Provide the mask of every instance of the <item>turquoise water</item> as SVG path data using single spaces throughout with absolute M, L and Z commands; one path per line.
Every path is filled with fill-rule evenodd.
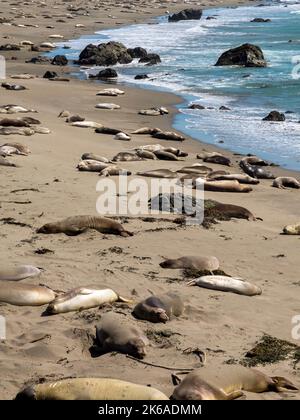
M 145 87 L 168 90 L 183 96 L 183 104 L 179 107 L 180 111 L 174 122 L 175 128 L 205 142 L 241 153 L 255 153 L 287 168 L 300 170 L 300 77 L 300 69 L 296 65 L 300 57 L 300 2 L 285 2 L 269 2 L 263 7 L 245 7 L 207 10 L 200 21 L 189 21 L 177 23 L 168 23 L 166 17 L 159 18 L 153 25 L 143 24 L 102 31 L 94 35 L 69 42 L 72 50 L 62 50 L 71 58 L 77 58 L 80 51 L 89 43 L 98 43 L 110 40 L 120 41 L 128 47 L 142 46 L 161 55 L 163 61 L 159 66 L 145 67 L 135 62 L 125 66 L 115 66 L 123 83 L 135 83 L 134 76 L 139 73 L 147 73 L 151 79 L 139 84 Z M 259 45 L 263 50 L 268 64 L 267 68 L 249 68 L 215 67 L 215 63 L 221 52 L 247 42 Z M 292 111 L 286 114 L 287 121 L 283 123 L 273 123 L 263 122 L 262 118 L 274 109 L 283 112 Z M 191 102 L 198 102 L 213 109 L 197 110 L 188 110 L 187 105 Z M 249 21 L 256 17 L 271 18 L 270 23 L 253 23 Z M 219 111 L 221 104 L 229 107 L 231 111 Z M 206 20 L 206 16 L 215 16 L 216 20 Z

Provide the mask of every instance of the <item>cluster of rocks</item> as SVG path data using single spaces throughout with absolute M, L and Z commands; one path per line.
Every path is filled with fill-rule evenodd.
M 235 65 L 247 67 L 266 67 L 267 65 L 264 55 L 260 47 L 250 44 L 246 43 L 238 47 L 225 51 L 219 58 L 215 66 L 228 66 Z
M 86 46 L 79 56 L 79 60 L 75 64 L 85 65 L 110 66 L 118 64 L 129 64 L 135 59 L 139 59 L 139 63 L 144 63 L 148 65 L 153 65 L 161 62 L 160 56 L 158 54 L 148 53 L 145 49 L 140 47 L 132 48 L 126 48 L 126 46 L 121 43 L 113 41 L 106 43 L 102 43 L 98 45 L 90 44 Z

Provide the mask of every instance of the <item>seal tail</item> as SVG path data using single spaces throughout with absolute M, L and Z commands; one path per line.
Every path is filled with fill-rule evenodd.
M 134 301 L 130 299 L 127 299 L 119 295 L 118 296 L 118 301 L 121 302 L 131 304 L 135 303 L 134 302 Z
M 123 237 L 129 237 L 134 236 L 134 233 L 124 230 L 125 231 L 120 232 L 120 235 Z
M 287 390 L 299 391 L 299 388 L 295 386 L 292 382 L 287 379 L 283 377 L 276 376 L 271 378 L 275 384 L 271 386 L 275 391 L 279 392 L 283 392 Z

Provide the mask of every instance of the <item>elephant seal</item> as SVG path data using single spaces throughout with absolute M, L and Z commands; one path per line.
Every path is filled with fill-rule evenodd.
M 16 167 L 17 167 L 17 165 L 7 160 L 3 157 L 0 154 L 0 166 Z
M 212 272 L 219 269 L 220 265 L 219 261 L 216 257 L 212 256 L 185 256 L 175 259 L 167 259 L 159 264 L 162 268 L 175 269 L 192 269 L 202 271 L 210 271 Z
M 281 189 L 290 188 L 294 188 L 298 189 L 300 188 L 300 184 L 298 180 L 296 178 L 292 177 L 277 177 L 273 182 L 272 186 Z
M 77 122 L 81 122 L 85 121 L 85 118 L 80 116 L 81 115 L 73 115 L 71 116 L 66 118 L 66 122 L 71 123 Z
M 125 133 L 124 132 L 120 132 L 118 133 L 114 136 L 115 141 L 116 140 L 129 141 L 131 140 L 131 137 Z
M 163 178 L 167 179 L 178 178 L 178 174 L 168 169 L 155 169 L 157 170 L 153 170 L 142 172 L 137 172 L 137 175 L 146 177 Z
M 56 295 L 54 291 L 47 287 L 43 286 L 39 286 L 22 283 L 16 283 L 9 281 L 0 281 L 0 303 L 6 303 L 17 306 L 41 306 L 47 304 L 51 302 L 55 299 Z
M 124 95 L 125 93 L 125 92 L 119 89 L 115 89 L 111 88 L 113 89 L 104 89 L 96 93 L 97 96 L 110 96 L 115 97 L 120 95 Z
M 213 155 L 215 156 L 206 157 L 202 160 L 205 162 L 209 163 L 213 163 L 227 166 L 231 166 L 231 160 L 228 158 L 222 155 Z
M 159 109 L 155 108 L 151 109 L 143 109 L 138 112 L 138 114 L 148 116 L 158 116 L 163 115 L 160 111 Z
M 70 236 L 74 236 L 82 233 L 89 229 L 92 229 L 105 234 L 112 234 L 119 235 L 123 237 L 133 236 L 133 233 L 126 231 L 120 223 L 111 219 L 98 216 L 90 216 L 84 215 L 82 216 L 72 216 L 57 222 L 51 223 L 46 224 L 37 230 L 37 233 L 48 234 L 64 233 Z
M 112 158 L 113 163 L 114 162 L 125 161 L 139 161 L 143 160 L 142 158 L 135 153 L 129 152 L 120 152 Z
M 10 78 L 13 79 L 20 79 L 27 80 L 36 78 L 36 76 L 32 74 L 22 73 L 24 74 L 14 74 L 10 75 Z
M 235 180 L 239 182 L 241 184 L 252 184 L 254 185 L 259 184 L 259 180 L 255 178 L 250 177 L 249 175 L 243 174 L 226 174 L 210 173 L 208 176 L 207 181 L 213 181 L 211 180 L 218 181 Z
M 246 161 L 245 160 L 241 160 L 240 162 L 240 166 L 244 172 L 252 177 L 262 179 L 274 179 L 275 177 L 272 173 L 259 166 L 251 165 Z
M 248 156 L 242 159 L 242 160 L 247 163 L 251 165 L 265 166 L 269 166 L 269 163 L 266 161 L 262 159 L 257 157 L 258 156 Z
M 93 121 L 89 121 L 83 120 L 85 121 L 78 121 L 71 123 L 71 126 L 82 128 L 93 128 L 97 129 L 103 127 L 103 125 Z
M 22 127 L 19 128 L 15 127 L 4 127 L 0 128 L 0 135 L 21 135 L 30 136 L 35 134 L 35 130 L 31 129 L 32 128 Z
M 147 150 L 142 150 L 138 149 L 136 152 L 137 156 L 141 157 L 143 159 L 148 159 L 155 160 L 157 159 L 156 155 L 152 152 Z
M 71 113 L 69 111 L 65 110 L 64 110 L 60 112 L 58 116 L 58 118 L 67 118 L 71 116 Z
M 21 85 L 6 83 L 2 83 L 2 85 L 1 86 L 7 90 L 19 91 L 26 90 L 27 88 Z
M 50 134 L 51 132 L 51 130 L 49 128 L 45 127 L 38 127 L 36 126 L 31 128 L 34 130 L 34 133 L 41 134 Z
M 234 366 L 219 366 L 215 369 L 204 367 L 189 373 L 175 389 L 170 399 L 181 400 L 231 400 L 239 397 L 243 395 L 243 391 L 258 393 L 270 391 L 279 392 L 287 390 L 299 390 L 288 380 L 281 377 L 270 377 L 263 373 L 257 370 L 244 367 L 240 365 Z
M 80 171 L 99 172 L 108 167 L 109 165 L 109 163 L 105 163 L 101 161 L 97 160 L 90 159 L 86 159 L 79 162 L 76 168 Z
M 230 204 L 222 203 L 215 201 L 210 200 L 213 204 L 210 208 L 205 211 L 209 211 L 212 209 L 214 215 L 215 213 L 218 218 L 218 214 L 230 218 L 238 218 L 245 219 L 251 221 L 255 221 L 256 219 L 252 213 L 247 209 L 243 207 L 235 205 Z
M 208 158 L 218 156 L 224 156 L 220 153 L 216 152 L 207 152 L 205 151 L 199 154 L 197 154 L 197 159 L 203 159 L 201 160 Z
M 164 146 L 163 146 L 159 144 L 156 144 L 152 145 L 146 145 L 140 146 L 134 150 L 142 150 L 149 151 L 153 153 L 156 151 L 160 150 L 164 150 Z
M 5 127 L 29 127 L 31 126 L 27 122 L 22 119 L 16 118 L 15 119 L 9 118 L 4 118 L 0 120 L 0 126 Z
M 224 276 L 212 275 L 210 276 L 204 276 L 194 279 L 187 283 L 189 286 L 193 286 L 197 285 L 197 286 L 220 291 L 236 293 L 237 294 L 249 296 L 260 295 L 262 292 L 261 288 L 255 285 L 238 278 Z
M 26 388 L 16 395 L 16 400 L 99 400 L 127 400 L 131 401 L 138 400 L 168 400 L 168 397 L 157 389 L 150 387 L 123 381 L 117 379 L 103 378 L 74 378 L 70 379 L 66 379 L 56 382 L 40 384 Z
M 115 135 L 116 135 L 122 132 L 122 130 L 108 127 L 102 126 L 103 127 L 96 128 L 95 132 L 100 134 Z
M 113 103 L 98 103 L 95 107 L 95 108 L 99 109 L 112 110 L 118 109 L 122 108 L 118 105 Z
M 192 166 L 184 167 L 178 170 L 177 169 L 177 173 L 191 174 L 195 174 L 204 175 L 212 171 L 212 169 L 208 167 L 203 165 L 199 165 L 195 166 L 194 165 Z
M 82 160 L 91 160 L 100 162 L 105 163 L 110 163 L 109 159 L 108 159 L 105 157 L 91 153 L 84 153 L 81 157 Z
M 18 149 L 12 146 L 4 145 L 2 146 L 0 146 L 0 155 L 4 157 L 14 155 L 12 154 L 20 155 L 24 155 Z
M 184 304 L 181 298 L 175 293 L 170 292 L 165 294 L 156 296 L 151 296 L 142 301 L 136 305 L 133 311 L 133 315 L 137 318 L 146 320 L 155 323 L 161 322 L 165 323 L 174 317 L 179 317 L 184 311 Z
M 112 303 L 118 301 L 130 303 L 131 301 L 124 298 L 118 295 L 114 290 L 107 288 L 99 288 L 94 286 L 81 287 L 73 289 L 56 297 L 49 305 L 46 310 L 46 314 L 57 314 L 64 313 L 97 307 L 107 303 Z
M 198 185 L 203 185 L 205 191 L 227 192 L 234 192 L 247 193 L 252 191 L 252 187 L 245 185 L 240 184 L 237 180 L 226 180 L 222 181 L 220 180 L 212 181 L 208 181 L 199 179 L 195 179 L 194 183 L 194 185 L 196 189 Z
M 30 149 L 26 146 L 20 143 L 14 142 L 9 142 L 7 143 L 6 143 L 1 146 L 0 147 L 7 146 L 9 146 L 15 148 L 19 151 L 20 154 L 27 155 L 31 153 Z
M 173 161 L 177 161 L 179 160 L 177 156 L 174 154 L 170 152 L 168 152 L 164 150 L 157 150 L 159 151 L 155 151 L 154 153 L 159 160 L 166 160 Z
M 129 176 L 133 173 L 132 172 L 125 169 L 120 168 L 115 165 L 111 165 L 104 169 L 99 173 L 99 176 L 107 176 L 105 177 L 112 176 Z
M 189 154 L 179 149 L 172 147 L 163 147 L 163 151 L 171 153 L 175 155 L 175 156 L 182 157 L 187 157 L 188 155 Z
M 30 265 L 10 266 L 6 266 L 6 264 L 4 267 L 0 268 L 0 280 L 9 281 L 17 281 L 25 279 L 30 277 L 34 277 L 40 275 L 42 271 L 38 268 Z
M 160 132 L 156 132 L 152 133 L 152 137 L 159 139 L 166 140 L 179 141 L 181 142 L 185 140 L 185 137 L 174 132 L 170 132 L 168 131 L 164 132 L 158 131 Z
M 33 109 L 29 109 L 18 105 L 9 105 L 11 104 L 7 105 L 0 106 L 0 113 L 8 114 L 19 113 L 37 113 L 37 111 Z
M 139 328 L 126 323 L 123 316 L 117 316 L 115 313 L 111 312 L 103 315 L 101 319 L 101 324 L 96 329 L 96 333 L 97 343 L 100 350 L 106 353 L 107 352 L 115 351 L 131 355 L 140 359 L 144 358 L 146 355 L 146 347 L 150 344 L 145 334 L 141 332 Z
M 300 235 L 300 223 L 293 225 L 288 225 L 283 228 L 283 233 L 287 235 Z
M 161 130 L 157 128 L 143 127 L 141 128 L 136 130 L 131 134 L 144 135 L 150 135 L 154 134 L 158 132 L 161 132 Z

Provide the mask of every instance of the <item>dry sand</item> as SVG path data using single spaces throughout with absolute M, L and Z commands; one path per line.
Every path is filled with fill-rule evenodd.
M 221 223 L 208 230 L 198 226 L 175 228 L 172 223 L 131 221 L 126 226 L 137 234 L 129 239 L 89 232 L 77 237 L 36 235 L 35 229 L 45 223 L 76 214 L 96 214 L 96 184 L 99 179 L 97 173 L 76 172 L 76 166 L 83 152 L 93 152 L 110 158 L 118 152 L 143 144 L 160 143 L 148 136 L 134 136 L 129 143 L 115 140 L 110 136 L 95 134 L 93 130 L 70 127 L 56 115 L 64 109 L 101 123 L 129 132 L 146 125 L 170 128 L 175 109 L 180 99 L 170 94 L 153 92 L 125 87 L 125 95 L 111 100 L 121 105 L 121 110 L 111 111 L 96 110 L 94 106 L 102 98 L 94 96 L 102 85 L 89 81 L 53 82 L 37 79 L 16 81 L 29 89 L 21 92 L 1 90 L 1 104 L 13 103 L 37 109 L 39 114 L 28 114 L 41 120 L 42 125 L 51 129 L 51 135 L 15 136 L 1 136 L 0 143 L 18 141 L 29 146 L 32 152 L 28 157 L 19 156 L 11 158 L 20 168 L 0 167 L 1 185 L 0 212 L 1 236 L 0 263 L 32 264 L 45 269 L 40 278 L 29 281 L 36 284 L 43 283 L 54 289 L 65 290 L 87 284 L 104 284 L 137 301 L 148 296 L 150 292 L 178 291 L 186 300 L 187 308 L 184 316 L 165 325 L 136 321 L 144 331 L 172 331 L 172 335 L 163 344 L 153 341 L 145 361 L 179 369 L 199 367 L 198 356 L 182 354 L 187 347 L 198 347 L 207 353 L 207 365 L 212 368 L 232 360 L 239 361 L 264 333 L 291 341 L 291 318 L 299 313 L 299 237 L 281 236 L 282 226 L 299 221 L 299 192 L 295 190 L 279 190 L 271 187 L 271 181 L 264 180 L 249 194 L 207 193 L 205 197 L 246 207 L 264 220 L 255 222 L 236 220 Z M 72 376 L 86 376 L 112 377 L 144 384 L 150 384 L 170 395 L 172 391 L 171 371 L 143 365 L 120 354 L 90 358 L 88 332 L 92 333 L 103 312 L 111 307 L 48 317 L 41 317 L 42 308 L 25 308 L 1 305 L 0 312 L 7 320 L 7 340 L 0 343 L 0 399 L 12 399 L 24 384 L 36 382 L 41 378 L 48 380 Z M 119 23 L 130 23 L 146 19 L 150 16 L 184 8 L 187 4 L 166 2 L 154 9 L 153 2 L 142 2 L 136 13 L 123 13 L 118 3 L 107 1 L 105 10 L 93 10 L 92 6 L 99 2 L 90 2 L 90 16 L 79 16 L 65 24 L 56 21 L 66 14 L 67 2 L 49 0 L 44 8 L 39 1 L 27 3 L 10 0 L 1 2 L 1 17 L 14 17 L 14 22 L 39 24 L 39 28 L 23 28 L 0 25 L 1 44 L 29 40 L 37 44 L 49 40 L 48 34 L 58 33 L 69 39 Z M 180 271 L 162 269 L 159 265 L 163 256 L 176 258 L 183 255 L 216 255 L 221 262 L 221 268 L 230 274 L 250 281 L 262 287 L 263 295 L 252 298 L 186 286 Z M 145 161 L 119 164 L 133 171 L 163 167 L 173 169 L 197 162 L 196 153 L 214 148 L 189 138 L 178 145 L 190 154 L 183 162 Z M 54 66 L 24 64 L 25 59 L 38 54 L 28 51 L 4 53 L 7 58 L 15 56 L 17 60 L 8 60 L 7 74 L 26 72 L 41 75 L 48 69 L 58 71 Z M 300 386 L 299 367 L 294 368 L 291 359 L 259 368 L 270 375 L 286 376 Z M 169 116 L 145 117 L 137 114 L 138 110 L 158 105 L 169 107 Z M 299 399 L 299 394 L 247 393 L 247 399 Z M 24 227 L 3 223 L 2 218 L 12 218 L 29 226 Z M 130 308 L 114 304 L 113 309 L 121 311 L 130 319 Z M 43 255 L 35 254 L 39 248 L 47 248 L 55 252 Z M 279 168 L 271 168 L 277 174 L 288 173 Z M 204 2 L 207 7 L 226 2 Z M 73 5 L 85 6 L 86 2 L 72 1 Z M 238 156 L 225 152 L 236 163 Z M 85 24 L 85 28 L 75 29 L 77 23 Z M 35 15 L 31 18 L 23 18 L 22 13 Z M 161 142 L 178 147 L 177 142 Z M 50 14 L 51 18 L 42 18 L 41 14 Z M 53 25 L 54 29 L 46 29 L 45 25 Z M 26 191 L 12 192 L 20 189 L 35 189 Z M 217 165 L 210 165 L 217 169 L 224 169 Z

